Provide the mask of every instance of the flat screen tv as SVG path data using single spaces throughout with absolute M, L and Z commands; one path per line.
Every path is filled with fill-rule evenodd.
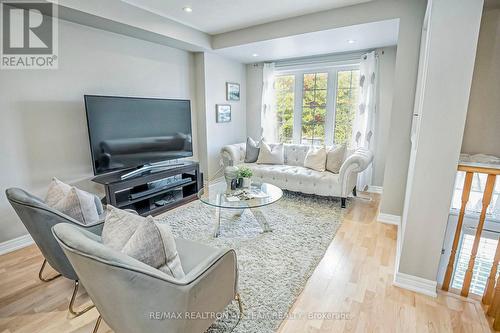
M 146 98 L 84 95 L 94 174 L 97 175 L 117 170 L 133 168 L 157 162 L 193 156 L 190 101 L 185 100 Z

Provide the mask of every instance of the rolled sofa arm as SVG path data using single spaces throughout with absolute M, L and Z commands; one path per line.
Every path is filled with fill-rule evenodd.
M 245 157 L 246 153 L 246 143 L 239 143 L 223 146 L 220 153 L 224 167 L 230 166 L 234 166 L 244 162 Z
M 339 176 L 341 185 L 341 197 L 346 198 L 353 189 L 356 184 L 357 176 L 358 173 L 363 171 L 369 166 L 373 159 L 373 154 L 370 150 L 363 148 L 359 148 L 347 158 L 343 163 L 339 172 Z

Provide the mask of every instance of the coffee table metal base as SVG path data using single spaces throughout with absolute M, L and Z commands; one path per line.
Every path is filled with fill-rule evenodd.
M 269 225 L 266 218 L 262 212 L 259 208 L 246 208 L 251 212 L 261 227 L 263 233 L 272 232 L 272 230 Z M 214 238 L 217 238 L 220 234 L 221 212 L 221 207 L 216 207 L 216 213 L 214 231 Z M 244 213 L 245 209 L 230 209 L 233 210 L 236 216 L 240 216 Z

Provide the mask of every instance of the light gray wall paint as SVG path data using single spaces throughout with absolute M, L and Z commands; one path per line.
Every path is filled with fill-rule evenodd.
M 388 138 L 390 126 L 391 112 L 393 97 L 394 74 L 396 53 L 396 46 L 384 48 L 378 49 L 379 59 L 379 99 L 377 119 L 376 139 L 377 145 L 373 165 L 373 185 L 379 186 L 383 185 L 385 163 L 388 144 Z M 247 131 L 249 136 L 256 139 L 260 138 L 261 132 L 261 106 L 262 84 L 262 70 L 263 66 L 260 62 L 259 64 L 250 64 L 246 66 L 247 74 Z
M 247 86 L 247 103 L 246 107 L 247 131 L 248 135 L 254 139 L 260 139 L 262 134 L 261 117 L 261 110 L 262 94 L 263 64 L 246 64 Z
M 410 167 L 405 213 L 403 217 L 403 237 L 398 272 L 436 281 L 438 268 L 449 211 L 467 111 L 483 3 L 483 0 L 462 0 L 458 5 L 456 0 L 432 0 L 429 28 L 428 55 L 427 70 L 424 71 L 423 79 L 420 129 Z
M 462 147 L 462 152 L 473 154 L 479 153 L 490 154 L 500 157 L 500 9 L 496 8 L 485 11 L 482 18 L 473 78 L 466 123 Z
M 203 64 L 204 72 L 202 76 L 204 81 L 205 100 L 204 111 L 204 118 L 207 162 L 205 180 L 212 179 L 223 174 L 220 165 L 220 150 L 224 145 L 237 143 L 245 141 L 247 132 L 246 127 L 246 67 L 242 64 L 222 57 L 212 53 L 201 53 L 195 57 L 203 57 Z M 231 122 L 225 123 L 216 123 L 216 104 L 230 104 L 232 109 L 231 113 L 232 117 Z M 240 84 L 240 101 L 226 101 L 226 82 L 234 82 Z M 202 117 L 199 122 L 203 122 Z
M 97 94 L 194 99 L 194 59 L 191 53 L 60 20 L 59 31 L 59 70 L 2 70 L 0 74 L 0 131 L 2 135 L 0 142 L 1 169 L 0 176 L 0 229 L 0 242 L 24 235 L 26 231 L 5 198 L 4 190 L 9 187 L 21 187 L 43 197 L 51 177 L 56 176 L 65 181 L 71 181 L 92 176 L 92 171 L 83 98 L 83 94 Z M 193 133 L 196 137 L 196 113 L 193 111 Z
M 205 109 L 206 109 L 206 89 L 205 66 L 205 56 L 203 52 L 194 53 L 194 61 L 195 65 L 194 69 L 195 75 L 195 94 L 197 103 L 196 106 L 197 119 L 198 135 L 198 152 L 200 167 L 204 175 L 208 175 L 208 161 L 207 156 L 208 146 L 206 122 L 207 117 Z

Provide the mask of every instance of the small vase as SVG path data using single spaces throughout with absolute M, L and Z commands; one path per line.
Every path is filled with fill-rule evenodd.
M 229 166 L 225 168 L 224 173 L 225 178 L 227 185 L 228 188 L 231 188 L 232 179 L 233 180 L 237 178 L 237 176 L 238 168 L 233 166 Z
M 250 188 L 251 184 L 251 178 L 242 178 L 242 187 L 245 188 Z

